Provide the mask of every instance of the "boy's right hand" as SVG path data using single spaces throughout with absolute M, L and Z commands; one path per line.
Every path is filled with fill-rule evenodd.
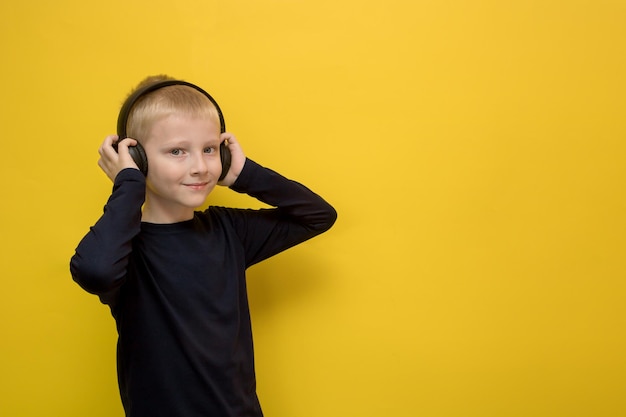
M 100 157 L 98 164 L 111 181 L 114 181 L 118 173 L 125 168 L 130 168 L 139 169 L 129 153 L 128 147 L 133 146 L 137 144 L 136 140 L 128 138 L 118 142 L 118 135 L 108 135 L 98 150 Z M 117 144 L 117 152 L 112 145 Z

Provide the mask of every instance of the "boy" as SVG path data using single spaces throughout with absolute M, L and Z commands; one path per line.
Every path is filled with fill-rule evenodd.
M 329 229 L 336 220 L 336 211 L 321 198 L 303 186 L 257 164 L 246 158 L 236 137 L 223 131 L 223 118 L 215 102 L 197 86 L 174 83 L 155 89 L 139 98 L 129 112 L 126 126 L 129 138 L 108 135 L 100 147 L 99 166 L 114 183 L 113 190 L 101 217 L 80 242 L 69 265 L 73 278 L 84 290 L 97 295 L 110 308 L 118 330 L 118 379 L 122 401 L 127 417 L 194 417 L 263 416 L 256 393 L 252 336 L 245 281 L 246 268 Z M 256 210 L 211 207 L 201 212 L 194 210 L 202 205 L 217 183 L 249 195 L 275 208 Z M 130 151 L 138 149 L 142 144 L 148 163 L 147 176 L 141 172 Z M 137 89 L 158 85 L 171 78 L 150 76 Z M 226 167 L 223 178 L 220 154 L 226 150 L 231 154 L 230 168 Z

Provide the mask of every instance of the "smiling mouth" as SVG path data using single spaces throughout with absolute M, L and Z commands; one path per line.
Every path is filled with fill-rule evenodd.
M 196 190 L 200 190 L 205 188 L 209 183 L 207 182 L 203 182 L 199 183 L 183 184 L 187 187 Z

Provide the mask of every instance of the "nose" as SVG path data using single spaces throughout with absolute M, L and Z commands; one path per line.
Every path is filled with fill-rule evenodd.
M 208 171 L 208 167 L 206 159 L 205 161 L 205 156 L 203 152 L 198 153 L 194 153 L 190 159 L 191 163 L 190 171 L 194 175 L 205 175 Z

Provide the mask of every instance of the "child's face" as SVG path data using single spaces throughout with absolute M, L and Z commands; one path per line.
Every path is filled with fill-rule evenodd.
M 169 223 L 192 219 L 194 210 L 202 205 L 215 186 L 221 173 L 221 164 L 219 152 L 220 138 L 218 122 L 207 118 L 192 117 L 181 114 L 172 114 L 156 121 L 151 128 L 148 136 L 143 142 L 149 165 L 147 180 L 146 202 L 144 206 L 143 217 L 145 221 L 157 223 Z

